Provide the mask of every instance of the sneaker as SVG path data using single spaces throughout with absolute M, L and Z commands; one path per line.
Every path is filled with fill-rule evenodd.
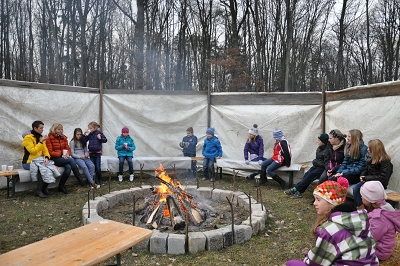
M 207 178 L 204 177 L 200 180 L 204 181 L 208 179 Z
M 93 183 L 89 186 L 93 189 L 99 189 L 100 187 L 100 185 L 99 185 L 94 182 L 95 183 Z
M 294 192 L 298 192 L 293 189 L 295 188 L 290 188 L 292 189 L 289 189 L 283 192 L 287 195 L 293 195 L 296 193 Z
M 298 191 L 297 191 L 293 194 L 294 195 L 289 198 L 295 199 L 303 197 L 302 196 L 302 194 Z
M 131 174 L 129 180 L 132 182 L 134 179 L 134 174 Z
M 119 182 L 122 182 L 123 180 L 123 176 L 122 175 L 118 175 Z

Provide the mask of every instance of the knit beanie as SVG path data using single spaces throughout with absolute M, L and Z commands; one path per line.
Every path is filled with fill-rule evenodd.
M 326 145 L 328 141 L 329 137 L 329 135 L 325 133 L 321 134 L 317 137 L 320 139 L 321 143 L 322 142 Z
M 210 134 L 210 135 L 214 136 L 215 129 L 211 127 L 212 128 L 208 128 L 206 132 L 206 134 Z
M 328 180 L 323 183 L 317 186 L 314 191 L 313 194 L 321 197 L 327 201 L 335 206 L 339 205 L 345 202 L 346 200 L 347 189 L 342 186 L 338 182 L 330 180 Z
M 251 134 L 255 136 L 258 136 L 259 132 L 258 134 L 258 125 L 256 124 L 254 124 L 252 128 L 249 129 L 249 134 Z
M 284 136 L 282 131 L 278 129 L 274 131 L 273 134 L 273 138 L 275 139 L 282 140 Z
M 121 133 L 129 133 L 129 131 L 128 127 L 124 126 L 122 129 Z
M 386 194 L 383 186 L 380 181 L 368 181 L 363 184 L 360 190 L 361 196 L 366 200 L 371 203 L 377 203 L 377 202 L 388 198 Z

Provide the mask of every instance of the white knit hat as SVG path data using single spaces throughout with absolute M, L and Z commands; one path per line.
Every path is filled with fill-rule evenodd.
M 259 135 L 258 130 L 258 125 L 256 124 L 254 124 L 252 128 L 249 129 L 249 134 L 251 134 L 257 136 Z
M 368 181 L 363 184 L 363 185 L 360 190 L 361 196 L 366 200 L 371 203 L 375 203 L 381 200 L 387 199 L 387 195 L 386 194 L 383 186 L 380 181 Z

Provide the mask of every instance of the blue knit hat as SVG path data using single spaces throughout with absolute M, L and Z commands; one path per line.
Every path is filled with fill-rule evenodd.
M 284 136 L 282 131 L 278 129 L 276 129 L 273 133 L 273 138 L 275 139 L 282 140 Z
M 208 128 L 206 132 L 206 134 L 210 134 L 210 135 L 214 136 L 215 129 L 211 127 L 212 128 Z

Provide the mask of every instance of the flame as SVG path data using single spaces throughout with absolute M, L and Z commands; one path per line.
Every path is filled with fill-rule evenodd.
M 155 175 L 157 176 L 165 182 L 171 185 L 171 187 L 175 188 L 179 188 L 180 190 L 184 190 L 184 189 L 179 181 L 174 181 L 166 172 L 162 164 L 160 163 L 159 167 L 155 170 Z M 166 184 L 162 183 L 161 183 L 157 190 L 154 192 L 157 194 L 161 194 L 161 199 L 160 197 L 159 203 L 161 202 L 165 202 L 166 200 L 167 195 L 174 194 L 174 193 Z M 164 211 L 164 216 L 169 216 L 170 214 L 169 213 L 168 206 L 167 206 Z M 183 197 L 189 198 L 187 196 L 179 194 L 178 197 L 180 199 Z

